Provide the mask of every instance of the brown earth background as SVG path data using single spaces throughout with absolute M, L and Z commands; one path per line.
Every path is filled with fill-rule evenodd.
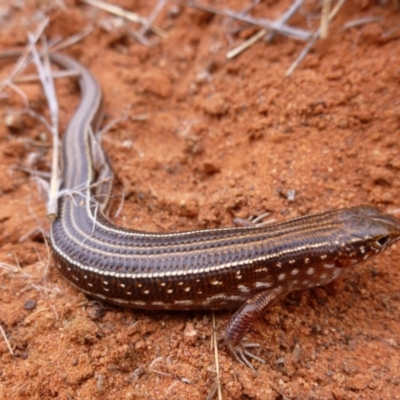
M 305 44 L 279 35 L 269 44 L 263 39 L 235 58 L 227 61 L 225 52 L 259 30 L 251 27 L 231 36 L 227 19 L 188 7 L 184 1 L 169 1 L 154 22 L 167 36 L 146 35 L 153 45 L 148 48 L 129 37 L 127 24 L 118 25 L 111 15 L 77 1 L 0 1 L 0 51 L 26 45 L 28 33 L 47 15 L 50 19 L 46 38 L 67 37 L 93 25 L 93 32 L 65 51 L 87 66 L 102 84 L 107 122 L 125 115 L 129 117 L 104 134 L 103 143 L 117 176 L 113 215 L 120 204 L 122 190 L 126 194 L 122 212 L 113 220 L 122 226 L 161 231 L 232 226 L 233 218 L 270 212 L 273 219 L 281 220 L 313 212 L 367 203 L 393 213 L 400 209 L 400 12 L 391 1 L 383 5 L 367 0 L 347 1 L 331 24 L 328 39 L 319 41 L 289 79 L 284 74 Z M 14 119 L 11 127 L 5 123 L 12 110 L 22 110 L 23 102 L 12 90 L 1 92 L 0 155 L 0 262 L 20 268 L 14 273 L 3 265 L 0 269 L 0 322 L 14 354 L 0 335 L 0 399 L 206 399 L 216 385 L 216 369 L 211 344 L 211 312 L 151 312 L 96 305 L 60 277 L 43 236 L 49 230 L 42 185 L 16 166 L 49 172 L 51 155 L 47 133 L 39 122 L 26 114 Z M 260 343 L 265 365 L 255 362 L 256 373 L 232 360 L 221 339 L 218 345 L 223 399 L 400 399 L 400 250 L 399 245 L 351 270 L 345 277 L 325 287 L 291 294 L 272 308 L 249 330 L 248 339 Z M 80 98 L 73 80 L 57 81 L 62 129 Z M 320 2 L 309 0 L 289 23 L 294 26 L 314 30 L 319 26 Z M 260 2 L 251 15 L 273 19 L 279 17 L 291 4 L 290 0 Z M 38 83 L 18 86 L 25 91 L 33 110 L 48 116 L 44 95 Z M 146 17 L 153 10 L 155 2 L 119 0 L 115 3 Z M 220 339 L 231 312 L 217 312 L 217 334 Z M 226 0 L 210 3 L 217 7 L 240 10 L 245 2 Z M 342 26 L 349 21 L 374 16 L 379 20 L 344 30 Z M 13 65 L 2 63 L 0 72 L 3 79 Z M 289 190 L 295 190 L 294 200 L 287 197 Z

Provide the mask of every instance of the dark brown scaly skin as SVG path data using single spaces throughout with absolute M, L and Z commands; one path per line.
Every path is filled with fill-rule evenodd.
M 63 190 L 75 193 L 62 196 L 59 201 L 59 212 L 51 227 L 51 242 L 57 266 L 64 277 L 73 285 L 88 295 L 120 305 L 133 308 L 178 310 L 201 309 L 238 309 L 231 319 L 225 333 L 226 344 L 234 358 L 252 368 L 248 358 L 253 356 L 241 343 L 243 336 L 255 319 L 280 298 L 292 291 L 324 285 L 335 279 L 351 266 L 381 252 L 400 238 L 400 220 L 368 205 L 310 215 L 263 227 L 249 227 L 203 230 L 187 232 L 157 233 L 125 229 L 112 224 L 101 213 L 107 206 L 112 176 L 111 168 L 101 148 L 95 141 L 91 132 L 97 121 L 101 100 L 101 93 L 98 83 L 88 70 L 75 60 L 59 54 L 52 54 L 50 59 L 61 67 L 80 71 L 81 103 L 71 119 L 63 139 Z M 100 162 L 104 165 L 95 177 L 94 170 Z M 95 183 L 96 201 L 91 189 Z

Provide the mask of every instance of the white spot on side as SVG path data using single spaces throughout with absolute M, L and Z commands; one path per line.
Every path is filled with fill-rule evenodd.
M 315 272 L 314 268 L 310 267 L 307 271 L 308 276 L 309 275 L 313 275 Z
M 322 265 L 325 266 L 323 267 L 329 269 L 334 268 L 334 264 L 326 264 Z
M 88 282 L 88 286 L 93 287 L 93 284 L 89 283 Z
M 145 294 L 149 294 L 149 290 L 144 290 L 143 293 Z
M 327 256 L 328 255 L 324 254 L 320 256 L 321 260 L 323 260 L 327 258 Z
M 161 282 L 161 284 L 160 285 L 164 287 L 166 284 L 165 282 Z
M 295 268 L 295 269 L 292 270 L 291 273 L 293 276 L 297 275 L 299 272 L 299 270 Z
M 271 283 L 267 282 L 256 282 L 255 287 L 258 288 L 269 288 L 273 285 Z
M 337 269 L 333 271 L 333 278 L 336 279 L 341 273 L 342 272 L 338 269 Z
M 155 301 L 151 303 L 153 304 L 151 305 L 160 307 L 164 307 L 167 305 L 163 302 L 159 301 Z
M 125 284 L 122 284 L 121 282 L 120 287 L 125 288 Z
M 277 262 L 276 265 L 276 267 L 281 268 L 282 267 L 282 263 L 281 262 Z
M 249 290 L 246 286 L 242 285 L 239 285 L 238 287 L 241 292 L 245 292 L 245 293 L 249 292 Z
M 186 287 L 184 290 L 185 292 L 189 292 L 191 288 L 190 287 Z
M 104 291 L 109 292 L 109 289 L 105 288 L 103 288 Z
M 174 301 L 174 304 L 179 305 L 189 306 L 193 304 L 193 301 L 191 300 L 180 300 Z
M 173 289 L 168 289 L 167 292 L 168 293 L 170 294 L 173 293 Z
M 289 259 L 289 264 L 294 264 L 296 260 L 295 259 L 291 259 L 290 261 Z
M 360 251 L 362 255 L 363 254 L 365 253 L 365 249 L 362 245 L 362 247 L 360 247 Z
M 365 260 L 369 258 L 369 255 L 367 254 L 365 255 L 364 255 L 363 259 Z
M 217 280 L 214 281 L 212 281 L 211 284 L 214 285 L 219 285 L 223 283 Z
M 242 276 L 241 275 L 237 275 L 236 278 L 240 280 L 241 278 L 242 280 Z
M 286 275 L 286 274 L 283 273 L 278 276 L 278 280 L 281 281 L 285 279 Z
M 103 281 L 104 286 L 105 285 L 108 285 L 109 282 L 107 281 Z
M 305 264 L 308 264 L 310 260 L 309 258 L 305 258 L 304 261 Z
M 133 294 L 130 292 L 125 293 L 128 295 L 129 295 Z
M 146 305 L 146 303 L 145 302 L 136 300 L 137 301 L 129 301 L 130 304 L 135 306 L 142 307 Z

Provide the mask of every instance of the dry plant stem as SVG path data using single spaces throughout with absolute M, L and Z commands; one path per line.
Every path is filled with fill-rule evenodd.
M 74 77 L 78 77 L 80 76 L 79 72 L 71 70 L 72 71 L 53 71 L 52 75 L 54 79 L 67 78 Z M 12 81 L 15 83 L 27 83 L 36 82 L 40 79 L 39 78 L 37 74 L 29 74 L 19 77 L 16 78 Z
M 51 47 L 51 52 L 57 52 L 74 44 L 75 44 L 80 41 L 85 37 L 89 35 L 93 30 L 94 29 L 93 25 L 89 25 L 88 27 L 84 29 L 80 32 L 69 37 L 53 46 L 48 46 Z
M 90 5 L 101 9 L 110 13 L 121 17 L 133 22 L 143 25 L 147 25 L 147 19 L 142 17 L 135 13 L 130 11 L 125 10 L 122 8 L 106 2 L 99 0 L 80 0 Z M 155 27 L 149 27 L 153 32 L 162 37 L 166 37 L 166 33 L 162 29 Z
M 1 325 L 0 326 L 0 332 L 3 337 L 4 340 L 9 351 L 12 356 L 14 356 L 14 354 L 9 342 L 5 333 Z
M 166 3 L 168 1 L 166 0 L 158 0 L 157 4 L 146 21 L 142 26 L 142 27 L 139 32 L 140 35 L 145 35 L 150 28 L 151 30 L 151 26 L 157 16 Z
M 303 60 L 320 36 L 320 29 L 318 29 L 304 48 L 298 57 L 290 67 L 287 71 L 285 75 L 287 77 L 291 75 L 300 63 Z M 339 0 L 338 2 L 329 15 L 329 21 L 331 21 L 336 15 L 340 9 L 344 4 L 346 0 Z
M 329 15 L 331 4 L 331 0 L 323 0 L 322 13 L 321 17 L 320 34 L 321 39 L 326 39 L 328 35 L 329 19 Z
M 262 29 L 254 35 L 247 40 L 242 43 L 238 46 L 231 50 L 226 54 L 226 58 L 230 59 L 236 56 L 248 48 L 259 40 L 266 35 L 265 39 L 268 41 L 271 41 L 275 35 L 275 31 L 271 31 L 268 33 L 267 29 Z M 304 0 L 296 0 L 292 5 L 283 15 L 276 23 L 280 26 L 284 26 L 291 17 L 297 12 L 298 8 L 302 5 Z
M 245 50 L 265 36 L 265 35 L 268 31 L 265 29 L 261 29 L 261 30 L 247 40 L 242 43 L 238 46 L 226 53 L 226 58 L 229 59 L 233 58 Z
M 278 21 L 275 22 L 278 24 L 282 27 L 283 26 L 287 23 L 303 4 L 304 0 L 295 0 L 291 7 L 281 16 Z M 271 41 L 275 35 L 275 31 L 271 31 L 265 38 L 267 41 Z
M 0 83 L 0 92 L 13 81 L 13 79 L 17 73 L 21 71 L 25 66 L 30 53 L 32 48 L 42 34 L 44 30 L 47 26 L 49 22 L 49 18 L 47 18 L 41 22 L 38 27 L 36 31 L 32 36 L 32 43 L 30 43 L 25 53 L 20 57 L 9 75 L 7 79 Z
M 217 331 L 215 317 L 215 313 L 216 312 L 212 311 L 212 318 L 213 338 L 214 353 L 216 372 L 216 377 L 218 392 L 218 399 L 222 399 L 221 385 L 220 380 L 219 359 L 218 355 L 217 336 Z
M 351 28 L 361 26 L 369 23 L 378 22 L 382 21 L 382 17 L 374 16 L 368 16 L 370 17 L 366 17 L 353 20 L 347 22 L 343 25 L 342 30 L 346 30 Z
M 59 153 L 60 143 L 58 129 L 59 118 L 58 109 L 58 103 L 55 91 L 54 82 L 52 78 L 50 63 L 47 55 L 43 64 L 41 61 L 39 55 L 34 45 L 32 48 L 32 55 L 37 68 L 40 80 L 47 100 L 51 118 L 51 130 L 53 141 L 52 166 L 52 171 L 50 184 L 49 197 L 47 204 L 47 214 L 48 218 L 53 219 L 57 216 L 58 197 L 59 185 L 59 171 L 58 167 L 59 159 Z M 45 46 L 44 41 L 43 44 Z
M 285 25 L 281 27 L 279 23 L 262 18 L 262 19 L 255 18 L 245 15 L 241 15 L 241 14 L 228 9 L 220 10 L 197 3 L 191 0 L 189 0 L 188 4 L 193 7 L 201 10 L 206 11 L 227 17 L 233 18 L 268 30 L 272 30 L 285 36 L 305 41 L 309 40 L 312 34 L 305 30 L 299 28 L 295 28 Z

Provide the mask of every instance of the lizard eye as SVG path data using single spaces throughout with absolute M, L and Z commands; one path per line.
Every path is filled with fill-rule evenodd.
M 377 239 L 374 243 L 375 247 L 380 248 L 384 247 L 388 242 L 390 240 L 390 236 L 381 236 L 381 237 Z

